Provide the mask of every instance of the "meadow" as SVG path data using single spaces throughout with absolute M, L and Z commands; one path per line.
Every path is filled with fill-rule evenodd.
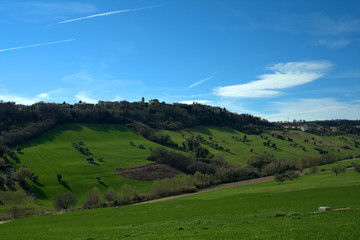
M 312 156 L 320 156 L 320 152 L 313 148 L 319 148 L 340 158 L 347 158 L 356 154 L 360 154 L 360 150 L 354 146 L 354 142 L 355 138 L 339 136 L 321 136 L 297 130 L 281 131 L 273 131 L 259 135 L 248 135 L 227 127 L 201 126 L 191 129 L 176 131 L 158 130 L 159 133 L 170 135 L 173 141 L 180 145 L 188 138 L 200 136 L 208 142 L 204 144 L 214 155 L 222 155 L 227 162 L 236 165 L 244 165 L 247 159 L 257 156 L 269 154 L 279 159 L 281 158 L 290 160 L 295 159 L 300 160 Z M 214 147 L 207 145 L 207 143 L 212 143 L 222 147 L 225 150 L 219 150 Z M 270 145 L 276 144 L 276 149 L 270 146 L 264 146 L 264 142 L 270 141 Z M 246 136 L 246 141 L 243 143 L 244 136 Z M 284 140 L 277 137 L 279 136 L 284 137 Z M 231 151 L 226 152 L 227 148 Z M 303 146 L 305 150 L 299 147 Z M 290 138 L 292 141 L 287 140 Z
M 287 181 L 283 184 L 279 184 L 273 181 L 197 194 L 183 198 L 162 202 L 112 208 L 85 210 L 71 212 L 61 215 L 50 215 L 20 219 L 0 225 L 1 239 L 72 239 L 76 240 L 134 239 L 322 239 L 359 239 L 360 231 L 359 227 L 360 221 L 360 176 L 351 169 L 344 174 L 336 176 L 330 172 L 323 172 L 302 176 L 297 180 Z M 328 212 L 318 213 L 318 206 L 329 206 L 333 209 Z
M 103 193 L 108 187 L 112 187 L 118 191 L 124 184 L 129 184 L 137 187 L 140 192 L 146 192 L 150 190 L 151 182 L 145 181 L 138 181 L 126 178 L 121 176 L 114 171 L 116 168 L 134 166 L 150 163 L 145 159 L 149 152 L 149 147 L 155 148 L 159 145 L 149 141 L 132 132 L 125 127 L 120 125 L 81 124 L 67 124 L 56 128 L 41 136 L 21 146 L 23 152 L 18 155 L 21 162 L 19 166 L 24 165 L 30 168 L 32 172 L 39 177 L 39 184 L 35 184 L 31 183 L 32 190 L 36 193 L 37 198 L 44 204 L 48 206 L 52 206 L 54 196 L 59 193 L 69 191 L 75 192 L 79 200 L 79 204 L 83 202 L 87 191 L 94 187 L 99 188 Z M 92 155 L 86 156 L 75 149 L 72 145 L 72 143 L 84 142 L 84 147 L 88 148 Z M 62 175 L 62 185 L 57 180 L 57 174 Z M 95 160 L 93 163 L 89 163 L 86 159 L 93 156 Z M 136 146 L 141 144 L 146 149 L 141 149 Z M 103 158 L 101 161 L 97 160 L 97 156 Z M 134 143 L 134 147 L 130 145 L 130 141 Z M 95 178 L 101 177 L 100 182 Z

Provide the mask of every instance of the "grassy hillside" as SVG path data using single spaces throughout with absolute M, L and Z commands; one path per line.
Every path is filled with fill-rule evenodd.
M 151 183 L 143 181 L 137 181 L 125 178 L 115 173 L 114 170 L 119 167 L 123 167 L 134 166 L 149 163 L 145 159 L 149 151 L 149 146 L 154 148 L 158 145 L 137 135 L 123 126 L 118 125 L 76 124 L 70 124 L 58 127 L 47 133 L 21 146 L 23 154 L 18 154 L 22 165 L 29 167 L 39 178 L 40 185 L 32 184 L 32 188 L 43 203 L 51 205 L 53 201 L 53 196 L 59 193 L 71 190 L 78 196 L 80 203 L 84 200 L 86 192 L 95 186 L 104 192 L 107 187 L 112 187 L 119 191 L 123 184 L 130 184 L 136 186 L 139 191 L 148 191 Z M 88 148 L 92 155 L 87 156 L 81 153 L 74 148 L 70 143 L 84 141 L 84 147 Z M 102 161 L 97 160 L 92 164 L 86 161 L 88 156 L 103 157 Z M 56 181 L 56 174 L 61 174 L 63 179 L 64 184 L 61 184 Z M 146 149 L 141 149 L 135 147 L 140 144 L 144 145 Z M 101 182 L 97 181 L 96 177 L 101 177 Z M 131 140 L 136 146 L 131 146 L 130 143 Z
M 359 238 L 360 210 L 360 177 L 353 170 L 337 176 L 329 172 L 325 172 L 304 176 L 295 181 L 288 181 L 280 185 L 274 181 L 220 190 L 199 194 L 184 198 L 163 202 L 114 208 L 88 210 L 73 212 L 62 215 L 43 216 L 17 220 L 0 225 L 0 231 L 4 239 L 94 239 L 98 240 L 105 239 L 241 239 L 340 239 L 354 240 Z M 317 213 L 318 206 L 330 206 L 333 211 L 322 213 Z
M 68 191 L 74 192 L 79 200 L 79 205 L 83 203 L 87 191 L 96 186 L 103 192 L 109 187 L 113 187 L 118 192 L 124 184 L 136 185 L 137 191 L 145 193 L 149 191 L 152 183 L 151 181 L 139 181 L 122 177 L 113 171 L 117 168 L 141 165 L 147 163 L 146 157 L 149 152 L 149 148 L 157 148 L 158 144 L 149 141 L 120 125 L 80 124 L 67 124 L 56 128 L 37 138 L 22 145 L 22 150 L 19 156 L 21 163 L 17 164 L 17 168 L 24 165 L 30 168 L 32 172 L 39 177 L 39 184 L 30 183 L 31 188 L 40 201 L 34 201 L 22 191 L 19 186 L 17 192 L 9 191 L 0 191 L 0 198 L 6 207 L 14 205 L 32 205 L 43 204 L 50 208 L 53 204 L 53 198 L 56 194 Z M 248 158 L 265 154 L 273 154 L 275 158 L 300 159 L 309 156 L 317 156 L 321 154 L 313 148 L 319 147 L 340 157 L 356 154 L 356 149 L 353 143 L 353 139 L 349 137 L 321 137 L 299 131 L 265 133 L 261 135 L 247 135 L 227 127 L 197 127 L 197 128 L 179 131 L 158 130 L 159 133 L 171 135 L 173 141 L 181 145 L 188 138 L 201 136 L 203 144 L 215 155 L 223 155 L 225 160 L 234 165 L 243 165 Z M 71 144 L 83 142 L 83 147 L 88 148 L 91 154 L 87 156 L 76 150 Z M 270 146 L 263 146 L 266 141 L 276 144 L 276 149 Z M 95 162 L 90 164 L 86 159 L 94 156 Z M 61 174 L 63 183 L 57 182 L 57 174 Z M 146 149 L 137 148 L 141 143 Z M 298 146 L 305 146 L 305 151 Z M 102 162 L 96 159 L 101 156 Z M 97 177 L 101 177 L 101 181 L 97 181 Z M 246 142 L 242 141 L 246 135 Z M 134 146 L 130 145 L 130 141 L 134 143 Z M 279 139 L 280 134 L 284 140 Z M 23 201 L 17 201 L 19 197 Z
M 269 154 L 274 155 L 275 158 L 294 159 L 299 159 L 311 156 L 320 156 L 320 152 L 313 148 L 319 148 L 337 156 L 343 158 L 360 153 L 360 148 L 354 147 L 354 138 L 348 137 L 320 136 L 304 132 L 292 130 L 286 132 L 278 131 L 273 131 L 259 135 L 248 135 L 232 129 L 227 127 L 198 127 L 193 129 L 187 130 L 176 131 L 158 130 L 159 133 L 167 134 L 171 136 L 173 141 L 181 145 L 187 138 L 200 136 L 207 141 L 205 144 L 212 153 L 224 156 L 225 160 L 232 164 L 239 165 L 244 164 L 246 160 L 254 156 Z M 263 143 L 270 140 L 270 144 L 276 143 L 276 149 L 270 146 L 264 146 Z M 217 145 L 225 150 L 219 150 L 207 144 Z M 278 139 L 278 136 L 282 136 L 285 140 Z M 242 141 L 246 135 L 246 142 Z M 228 152 L 224 151 L 227 149 L 231 150 Z M 289 138 L 294 141 L 288 141 Z M 305 150 L 299 147 L 303 146 Z

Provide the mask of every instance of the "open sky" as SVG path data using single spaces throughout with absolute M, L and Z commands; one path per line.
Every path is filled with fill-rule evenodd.
M 273 121 L 339 119 L 360 119 L 360 1 L 356 0 L 199 0 L 142 0 L 46 1 L 39 0 L 31 1 L 0 0 L 0 100 L 13 101 L 19 104 L 32 104 L 40 101 L 62 103 L 75 103 L 79 101 L 95 103 L 99 100 L 114 101 L 140 101 L 143 96 L 146 101 L 155 98 L 168 103 L 177 102 L 191 103 L 195 101 L 204 104 L 223 107 L 236 113 L 248 113 Z

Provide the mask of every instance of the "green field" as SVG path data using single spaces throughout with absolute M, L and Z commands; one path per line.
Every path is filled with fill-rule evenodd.
M 226 149 L 230 149 L 230 153 L 223 150 L 218 150 L 205 144 L 211 152 L 217 155 L 222 155 L 227 162 L 236 165 L 241 165 L 245 163 L 247 159 L 256 156 L 267 154 L 274 155 L 275 158 L 292 159 L 301 159 L 310 156 L 320 156 L 320 153 L 313 148 L 318 147 L 329 153 L 341 158 L 345 158 L 356 154 L 360 154 L 360 149 L 355 148 L 353 141 L 354 139 L 350 137 L 343 138 L 337 137 L 320 136 L 300 131 L 292 130 L 284 132 L 280 131 L 274 131 L 262 134 L 263 138 L 259 135 L 246 135 L 247 139 L 245 143 L 241 141 L 245 134 L 227 127 L 198 127 L 194 129 L 176 131 L 158 130 L 159 133 L 170 135 L 173 141 L 181 145 L 187 138 L 200 136 L 204 138 L 207 142 L 211 142 Z M 272 143 L 276 143 L 277 149 L 263 145 L 268 139 Z M 278 139 L 277 135 L 283 136 L 285 140 Z M 305 151 L 300 148 L 300 144 L 305 147 Z M 294 140 L 292 142 L 288 141 L 288 137 Z M 344 149 L 343 146 L 348 146 L 350 149 Z
M 208 192 L 170 201 L 113 208 L 86 210 L 72 212 L 61 215 L 51 215 L 21 219 L 0 225 L 1 239 L 94 239 L 98 240 L 113 239 L 322 239 L 359 239 L 360 231 L 360 176 L 352 170 L 348 170 L 345 174 L 335 175 L 330 172 L 323 172 L 305 176 L 293 181 L 288 181 L 280 185 L 274 181 Z M 333 211 L 321 213 L 316 212 L 319 206 L 330 206 Z
M 150 147 L 155 148 L 159 145 L 138 135 L 121 125 L 93 124 L 67 124 L 58 127 L 22 145 L 22 152 L 18 153 L 21 163 L 17 164 L 17 168 L 24 165 L 30 168 L 33 173 L 39 177 L 39 184 L 35 184 L 28 181 L 32 190 L 36 195 L 37 201 L 30 197 L 17 185 L 17 191 L 0 191 L 0 200 L 5 204 L 0 206 L 0 210 L 8 209 L 14 206 L 23 207 L 39 207 L 46 210 L 52 210 L 54 196 L 59 193 L 70 191 L 74 192 L 79 200 L 78 207 L 84 202 L 87 191 L 97 186 L 104 193 L 110 186 L 119 192 L 123 185 L 128 184 L 135 186 L 139 192 L 146 193 L 151 189 L 152 181 L 139 181 L 126 178 L 115 173 L 115 168 L 134 166 L 150 163 L 146 159 Z M 339 157 L 346 157 L 357 153 L 352 137 L 322 137 L 300 131 L 274 132 L 265 133 L 261 135 L 246 135 L 246 142 L 241 142 L 245 134 L 227 127 L 196 127 L 198 128 L 176 131 L 157 130 L 160 134 L 169 134 L 173 141 L 181 145 L 187 138 L 200 136 L 204 139 L 203 144 L 215 155 L 222 155 L 225 161 L 235 165 L 243 165 L 249 157 L 267 154 L 272 154 L 275 158 L 294 159 L 299 159 L 311 156 L 320 156 L 319 152 L 314 150 L 314 147 L 320 147 Z M 75 149 L 71 144 L 81 142 L 89 149 L 92 155 L 86 156 Z M 86 161 L 88 156 L 102 157 L 103 161 L 96 160 L 93 164 Z M 277 149 L 266 147 L 262 144 L 268 140 L 276 144 Z M 63 181 L 61 185 L 57 180 L 56 174 L 61 174 Z M 145 149 L 137 148 L 139 144 L 145 145 Z M 283 135 L 285 140 L 278 139 L 277 135 Z M 303 145 L 307 150 L 302 150 L 298 145 Z M 223 150 L 215 149 L 215 145 L 223 148 Z M 288 141 L 288 137 L 293 138 L 292 142 Z M 130 140 L 135 146 L 129 145 Z M 101 177 L 100 183 L 96 178 Z M 344 149 L 344 145 L 349 147 Z
M 69 191 L 75 192 L 79 199 L 79 203 L 83 202 L 86 192 L 95 186 L 104 192 L 109 186 L 119 191 L 122 185 L 129 184 L 137 187 L 138 191 L 145 192 L 150 190 L 151 182 L 133 180 L 122 177 L 114 172 L 115 168 L 140 165 L 147 163 L 146 157 L 149 152 L 149 147 L 156 148 L 158 145 L 143 138 L 124 127 L 119 125 L 73 124 L 58 127 L 38 138 L 33 140 L 26 144 L 22 145 L 22 154 L 18 154 L 22 165 L 29 167 L 33 173 L 39 177 L 39 181 L 41 185 L 31 184 L 32 187 L 38 198 L 47 205 L 52 206 L 54 195 L 62 192 Z M 87 156 L 77 151 L 70 143 L 83 141 L 85 145 L 95 157 L 102 157 L 103 161 L 95 160 L 94 165 L 86 161 Z M 62 175 L 64 184 L 61 184 L 56 181 L 58 173 Z M 147 149 L 141 149 L 128 143 L 131 141 L 136 145 L 142 144 Z M 96 177 L 101 177 L 101 184 L 97 181 Z

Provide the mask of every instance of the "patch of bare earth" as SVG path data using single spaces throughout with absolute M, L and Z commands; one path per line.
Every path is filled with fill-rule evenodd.
M 182 173 L 182 172 L 167 165 L 163 164 L 153 163 L 149 163 L 151 164 L 147 164 L 133 167 L 121 168 L 117 168 L 115 171 L 122 176 L 128 178 L 137 180 L 146 181 L 158 180 L 166 178 L 171 178 L 176 176 Z

